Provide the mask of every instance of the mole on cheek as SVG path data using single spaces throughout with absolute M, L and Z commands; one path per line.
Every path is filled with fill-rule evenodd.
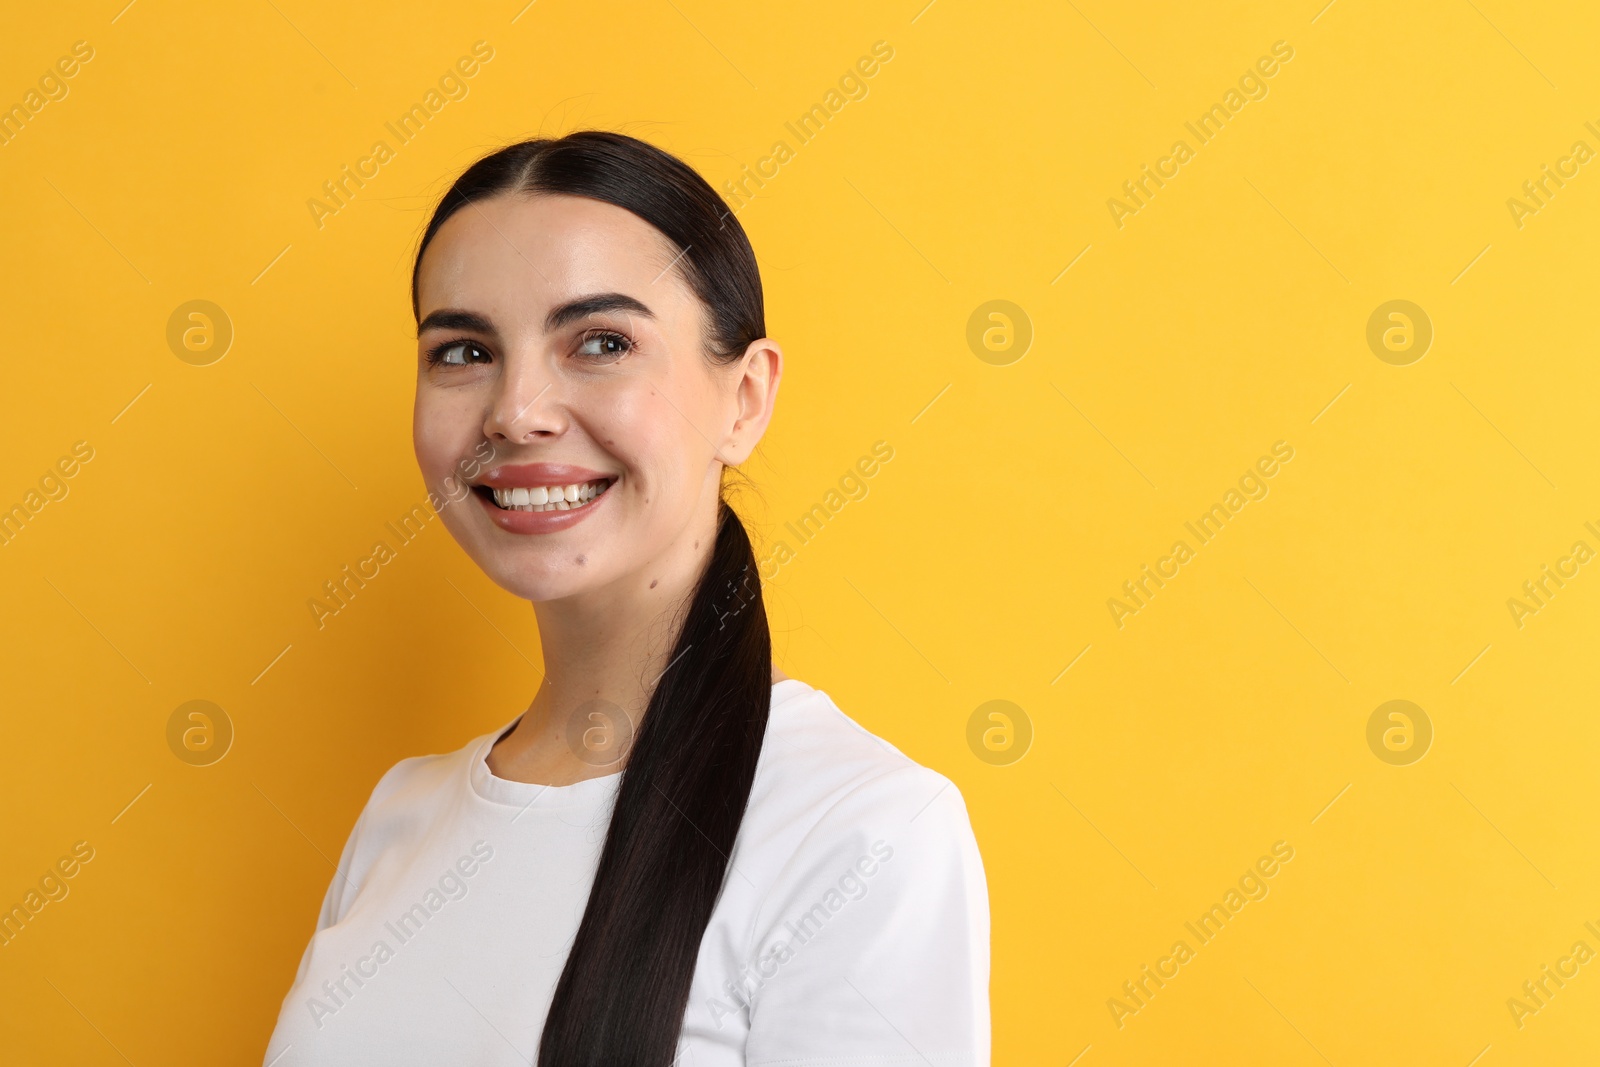
M 657 579 L 651 581 L 649 588 L 655 588 L 657 585 L 659 580 Z
M 586 558 L 583 554 L 576 557 L 576 563 L 579 565 L 584 565 L 586 562 Z

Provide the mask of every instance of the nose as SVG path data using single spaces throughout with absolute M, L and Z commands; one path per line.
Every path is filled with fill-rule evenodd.
M 567 423 L 553 390 L 555 380 L 540 372 L 534 361 L 509 361 L 487 411 L 483 428 L 485 436 L 491 440 L 515 444 L 561 435 Z

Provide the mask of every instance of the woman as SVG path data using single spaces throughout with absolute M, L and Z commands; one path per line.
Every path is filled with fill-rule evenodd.
M 329 1064 L 717 1065 L 989 1062 L 989 918 L 982 864 L 958 789 L 847 719 L 826 694 L 775 670 L 755 558 L 743 524 L 723 500 L 724 472 L 749 457 L 772 416 L 783 357 L 765 331 L 760 275 L 746 235 L 715 191 L 681 161 L 636 139 L 600 131 L 505 147 L 472 165 L 445 195 L 423 234 L 412 276 L 420 349 L 413 436 L 420 467 L 453 536 L 495 582 L 534 605 L 547 671 L 529 707 L 512 722 L 452 753 L 402 760 L 378 782 L 349 839 L 265 1057 L 275 1067 Z

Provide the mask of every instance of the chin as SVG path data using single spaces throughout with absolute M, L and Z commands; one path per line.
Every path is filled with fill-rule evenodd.
M 586 573 L 586 568 L 569 562 L 555 567 L 523 564 L 508 559 L 489 561 L 479 560 L 479 565 L 496 584 L 518 598 L 535 603 L 561 600 L 590 590 L 600 583 L 593 574 Z
M 593 565 L 594 552 L 581 545 L 571 544 L 564 546 L 503 543 L 505 535 L 494 529 L 477 529 L 462 531 L 451 529 L 458 543 L 483 573 L 497 585 L 521 599 L 536 602 L 559 600 L 598 585 Z M 590 562 L 579 564 L 576 559 L 585 555 Z

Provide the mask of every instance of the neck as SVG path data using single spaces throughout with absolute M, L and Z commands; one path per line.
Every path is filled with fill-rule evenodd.
M 669 665 L 676 623 L 695 592 L 695 583 L 704 566 L 703 559 L 697 568 L 664 574 L 665 568 L 652 569 L 652 576 L 637 576 L 580 598 L 534 604 L 546 673 L 529 711 L 557 718 L 586 701 L 601 698 L 620 706 L 636 724 L 644 712 L 656 681 Z
M 609 745 L 612 739 L 631 738 L 641 723 L 657 679 L 668 669 L 677 628 L 711 556 L 716 534 L 715 509 L 684 531 L 668 551 L 645 567 L 603 587 L 585 591 L 582 595 L 534 604 L 545 665 L 544 680 L 515 730 L 492 750 L 488 765 L 498 777 L 557 786 L 619 772 L 625 752 L 608 747 L 595 752 L 583 746 L 589 741 Z

